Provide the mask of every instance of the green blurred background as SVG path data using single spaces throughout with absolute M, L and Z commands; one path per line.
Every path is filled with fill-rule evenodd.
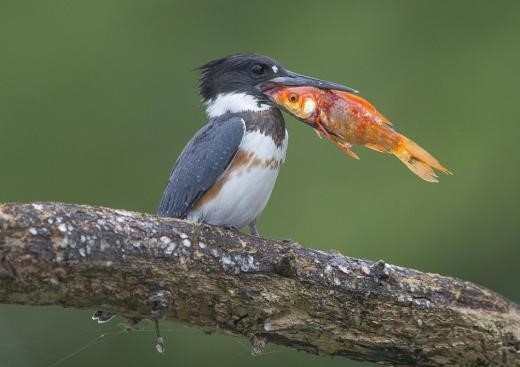
M 250 51 L 270 55 L 292 70 L 356 87 L 403 132 L 436 155 L 456 175 L 440 177 L 440 184 L 423 183 L 394 158 L 362 148 L 355 149 L 362 159 L 356 162 L 292 118 L 287 118 L 290 140 L 288 157 L 268 206 L 258 224 L 263 236 L 275 238 L 291 238 L 309 247 L 335 249 L 352 256 L 375 259 L 467 279 L 489 287 L 514 300 L 520 302 L 519 238 L 520 164 L 519 154 L 520 122 L 517 116 L 520 55 L 520 1 L 255 1 L 168 1 L 92 0 L 0 1 L 0 201 L 54 200 L 154 212 L 172 166 L 183 145 L 206 120 L 196 89 L 198 74 L 191 69 L 211 59 L 235 52 Z M 250 357 L 246 340 L 224 336 L 206 336 L 200 331 L 172 323 L 163 323 L 168 353 L 156 354 L 150 324 L 144 323 L 140 332 L 121 333 L 116 321 L 100 327 L 89 320 L 91 312 L 49 307 L 0 306 L 0 366 L 272 366 L 348 366 L 373 365 L 314 356 L 271 345 L 263 357 Z

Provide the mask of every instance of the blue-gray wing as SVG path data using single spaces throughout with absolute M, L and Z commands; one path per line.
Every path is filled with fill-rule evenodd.
M 158 215 L 172 217 L 185 218 L 191 208 L 204 193 L 210 189 L 227 168 L 235 155 L 245 132 L 245 124 L 242 118 L 235 117 L 231 118 L 211 120 L 195 134 L 185 147 L 176 162 L 161 200 L 158 211 Z

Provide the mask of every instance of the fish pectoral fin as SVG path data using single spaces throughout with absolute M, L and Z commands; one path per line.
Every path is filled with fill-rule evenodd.
M 357 160 L 361 159 L 358 156 L 358 155 L 348 148 L 347 147 L 345 151 L 349 154 L 349 156 Z
M 335 142 L 338 147 L 344 151 L 351 157 L 358 160 L 359 158 L 356 153 L 355 153 L 350 149 L 351 145 L 349 144 L 343 144 L 336 142 Z
M 382 146 L 377 144 L 367 143 L 365 145 L 366 147 L 379 152 L 383 153 L 387 153 L 387 150 Z
M 315 129 L 314 130 L 319 139 L 323 139 L 323 138 L 320 131 Z
M 321 123 L 318 122 L 316 123 L 317 127 L 316 131 L 323 133 L 326 138 L 330 140 L 331 140 L 331 135 L 329 133 Z

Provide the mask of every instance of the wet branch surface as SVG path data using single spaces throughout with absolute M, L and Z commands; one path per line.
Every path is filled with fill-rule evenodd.
M 265 341 L 321 355 L 338 356 L 397 365 L 432 366 L 520 366 L 520 307 L 490 290 L 466 281 L 400 267 L 302 247 L 297 244 L 253 237 L 211 226 L 121 210 L 60 203 L 35 203 L 31 204 L 0 204 L 0 304 L 59 305 L 67 307 L 111 310 L 131 319 L 160 318 L 179 321 L 211 331 L 217 331 L 249 337 L 255 349 L 261 349 Z

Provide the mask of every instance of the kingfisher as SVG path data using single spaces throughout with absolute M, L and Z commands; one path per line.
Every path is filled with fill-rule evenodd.
M 189 140 L 176 161 L 161 199 L 157 214 L 161 216 L 174 217 L 239 230 L 248 226 L 252 235 L 259 236 L 256 221 L 268 202 L 281 166 L 285 160 L 288 143 L 288 134 L 282 112 L 264 92 L 278 86 L 308 86 L 356 93 L 354 89 L 338 84 L 295 73 L 288 70 L 271 57 L 249 53 L 240 53 L 213 60 L 201 66 L 200 93 L 209 121 Z M 96 311 L 92 318 L 100 323 L 109 321 L 115 314 L 104 311 Z
M 348 87 L 291 72 L 271 57 L 247 53 L 231 55 L 211 61 L 201 67 L 200 94 L 209 120 L 189 141 L 175 163 L 158 209 L 158 215 L 185 219 L 240 230 L 248 225 L 251 235 L 259 235 L 256 222 L 268 202 L 280 168 L 285 160 L 288 143 L 288 135 L 282 113 L 263 92 L 277 86 L 314 86 L 320 88 L 356 92 Z

